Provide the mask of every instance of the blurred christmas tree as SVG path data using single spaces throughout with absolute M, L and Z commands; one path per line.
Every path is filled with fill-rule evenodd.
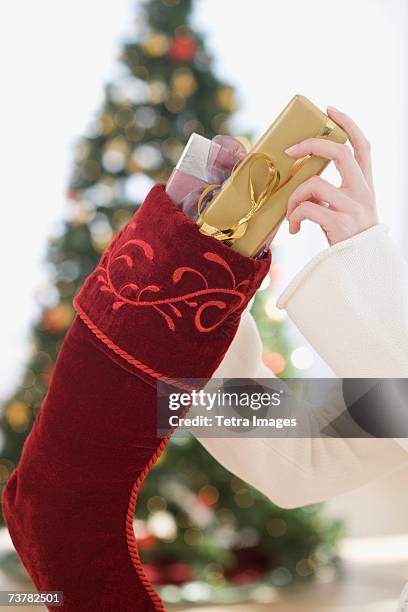
M 150 185 L 167 178 L 193 130 L 211 138 L 218 133 L 228 133 L 228 121 L 236 106 L 233 87 L 217 80 L 211 70 L 211 59 L 200 36 L 189 28 L 191 0 L 152 0 L 145 2 L 143 16 L 138 12 L 138 29 L 123 48 L 116 78 L 107 85 L 103 106 L 77 148 L 75 167 L 68 195 L 70 202 L 64 232 L 49 244 L 50 285 L 38 292 L 43 315 L 33 329 L 32 354 L 19 389 L 5 407 L 2 425 L 5 441 L 0 462 L 0 475 L 4 483 L 18 460 L 23 443 L 39 410 L 48 386 L 57 354 L 65 334 L 74 317 L 72 298 L 95 265 L 114 234 L 128 222 Z M 276 508 L 263 497 L 220 467 L 194 439 L 177 438 L 172 442 L 147 480 L 139 498 L 136 527 L 142 555 L 152 579 L 158 584 L 177 583 L 199 579 L 218 587 L 228 582 L 240 584 L 266 579 L 277 585 L 289 584 L 294 578 L 309 577 L 332 563 L 338 526 L 322 519 L 319 507 L 287 511 Z M 279 313 L 271 300 L 271 288 L 267 288 L 258 295 L 254 310 L 265 338 L 266 362 L 276 374 L 289 375 L 288 352 Z

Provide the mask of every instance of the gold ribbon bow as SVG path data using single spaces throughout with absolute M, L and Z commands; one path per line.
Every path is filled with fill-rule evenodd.
M 245 158 L 245 162 L 249 163 L 248 182 L 248 187 L 250 207 L 247 213 L 236 223 L 230 227 L 223 229 L 217 228 L 207 223 L 204 218 L 205 211 L 203 211 L 205 200 L 209 193 L 222 186 L 219 184 L 211 184 L 207 186 L 201 194 L 198 201 L 198 212 L 199 216 L 197 222 L 200 228 L 200 232 L 213 237 L 221 241 L 233 241 L 239 239 L 245 234 L 249 221 L 271 196 L 286 185 L 312 155 L 308 154 L 296 160 L 289 170 L 285 178 L 281 180 L 280 173 L 272 159 L 267 155 L 263 153 L 252 153 Z M 268 175 L 264 187 L 258 194 L 256 194 L 253 177 L 253 169 L 254 163 L 263 162 L 267 165 Z M 336 125 L 329 119 L 318 137 L 324 138 L 329 136 Z M 236 165 L 232 171 L 234 172 Z

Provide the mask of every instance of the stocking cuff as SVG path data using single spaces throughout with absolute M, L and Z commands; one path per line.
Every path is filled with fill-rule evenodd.
M 85 282 L 74 301 L 77 312 L 96 336 L 118 355 L 138 369 L 156 378 L 181 378 L 208 377 L 214 372 L 233 338 L 239 322 L 240 316 L 270 267 L 270 255 L 259 260 L 243 256 L 216 240 L 200 233 L 196 224 L 180 211 L 166 194 L 163 185 L 155 185 L 130 222 L 116 237 L 103 255 L 98 266 Z

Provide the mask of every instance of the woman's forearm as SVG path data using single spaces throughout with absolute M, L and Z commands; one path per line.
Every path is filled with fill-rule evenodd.
M 313 437 L 313 432 L 320 429 L 320 417 L 323 412 L 325 419 L 330 417 L 330 411 L 337 413 L 336 396 L 330 396 L 327 405 L 322 406 L 320 414 L 305 402 L 302 407 L 304 424 L 309 419 L 310 437 L 294 438 L 216 438 L 199 438 L 200 442 L 221 463 L 236 475 L 254 486 L 279 506 L 291 508 L 327 500 L 362 485 L 391 471 L 408 462 L 408 454 L 402 447 L 401 440 L 386 439 Z M 262 344 L 253 318 L 247 311 L 242 318 L 239 329 L 235 338 L 214 376 L 221 378 L 271 378 L 274 374 L 262 363 Z M 338 359 L 341 367 L 347 368 L 348 352 L 339 353 L 339 348 L 334 344 L 328 350 Z M 302 322 L 313 316 L 313 309 L 299 302 L 296 311 Z M 326 328 L 326 337 L 341 338 L 338 328 Z M 362 343 L 354 349 L 360 351 L 360 358 L 364 363 L 366 343 Z M 318 321 L 324 325 L 326 317 L 331 315 L 322 310 Z M 342 323 L 345 327 L 352 322 L 344 318 Z M 304 280 L 305 286 L 310 280 L 305 273 Z M 386 362 L 386 354 L 382 354 Z

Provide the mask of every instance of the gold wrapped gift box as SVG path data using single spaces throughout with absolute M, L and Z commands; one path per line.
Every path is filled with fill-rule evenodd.
M 319 137 L 342 143 L 346 142 L 347 134 L 324 113 L 303 96 L 296 95 L 237 167 L 205 209 L 200 211 L 198 222 L 201 232 L 224 241 L 243 255 L 254 256 L 262 249 L 271 234 L 286 214 L 288 200 L 291 194 L 302 182 L 314 175 L 320 174 L 330 161 L 310 154 L 296 161 L 284 153 L 287 148 L 309 137 Z M 200 208 L 210 191 L 215 189 L 217 185 L 210 185 L 200 197 Z

